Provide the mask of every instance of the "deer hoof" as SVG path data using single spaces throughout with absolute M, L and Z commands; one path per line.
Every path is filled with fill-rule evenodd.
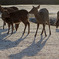
M 3 28 L 4 30 L 4 27 Z
M 39 34 L 42 35 L 42 34 L 43 33 Z
M 36 38 L 36 33 L 34 37 Z
M 12 31 L 11 36 L 13 33 Z
M 47 35 L 44 36 L 47 37 Z
M 51 36 L 51 33 L 50 34 Z
M 30 33 L 29 31 L 28 34 Z

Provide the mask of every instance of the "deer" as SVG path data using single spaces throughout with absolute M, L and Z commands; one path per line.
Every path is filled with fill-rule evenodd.
M 56 24 L 56 28 L 58 28 L 59 24 L 59 10 L 57 13 L 57 19 Z
M 5 21 L 8 25 L 8 30 L 7 34 L 9 34 L 10 26 L 11 25 L 12 26 L 12 30 L 11 34 L 13 34 L 13 24 L 16 24 L 15 28 L 16 26 L 16 31 L 19 26 L 20 22 L 24 23 L 25 27 L 23 32 L 23 36 L 24 34 L 27 26 L 28 24 L 28 35 L 30 32 L 30 24 L 28 18 L 28 11 L 24 9 L 20 9 L 22 10 L 19 10 L 9 13 L 8 10 L 4 10 L 2 14 L 2 18 L 4 22 Z
M 2 14 L 3 10 L 4 9 L 9 11 L 9 13 L 10 13 L 15 11 L 19 9 L 18 8 L 13 6 L 11 7 L 1 7 L 1 4 L 0 7 L 0 11 Z M 5 23 L 7 22 L 3 21 L 3 28 L 4 30 L 4 26 L 7 24 Z
M 42 35 L 44 31 L 45 35 L 45 38 L 47 36 L 45 28 L 46 22 L 48 24 L 49 28 L 49 35 L 51 35 L 50 25 L 49 18 L 49 13 L 47 9 L 45 8 L 43 8 L 38 11 L 38 10 L 40 7 L 40 5 L 39 5 L 36 7 L 32 6 L 34 7 L 29 11 L 30 14 L 34 14 L 35 17 L 37 22 L 37 27 L 36 31 L 35 36 L 36 37 L 38 30 L 40 24 L 44 25 L 43 26 L 43 28 L 41 34 Z

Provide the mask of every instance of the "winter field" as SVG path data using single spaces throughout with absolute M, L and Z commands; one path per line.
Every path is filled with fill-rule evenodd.
M 30 22 L 30 33 L 31 34 L 27 35 L 28 30 L 27 29 L 29 28 L 27 28 L 25 33 L 23 37 L 22 38 L 22 34 L 24 29 L 24 24 L 21 22 L 20 24 L 17 33 L 14 29 L 14 33 L 11 35 L 12 34 L 7 34 L 7 33 L 8 28 L 6 24 L 4 31 L 3 28 L 3 22 L 1 18 L 0 19 L 0 59 L 59 59 L 59 27 L 57 30 L 55 26 L 51 26 L 51 33 L 52 33 L 50 37 L 49 34 L 49 29 L 47 24 L 46 27 L 47 37 L 45 37 L 44 33 L 42 36 L 40 35 L 42 30 L 42 25 L 39 26 L 39 28 L 36 39 L 34 37 L 36 30 L 37 26 L 34 22 Z M 50 14 L 49 15 L 50 19 L 55 20 L 56 22 L 57 14 L 56 14 L 59 10 L 59 5 L 42 5 L 41 4 L 40 9 L 43 8 L 47 8 L 48 9 Z M 38 6 L 36 5 L 7 5 L 9 6 L 5 5 L 1 5 L 4 7 L 16 6 L 17 7 L 20 9 L 25 9 L 29 11 L 31 10 L 32 6 Z M 29 15 L 31 16 L 28 18 L 35 17 L 33 15 Z

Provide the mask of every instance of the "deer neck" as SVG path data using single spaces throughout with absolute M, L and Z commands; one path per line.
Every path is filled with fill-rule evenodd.
M 35 18 L 38 20 L 40 20 L 40 16 L 38 12 L 34 14 Z

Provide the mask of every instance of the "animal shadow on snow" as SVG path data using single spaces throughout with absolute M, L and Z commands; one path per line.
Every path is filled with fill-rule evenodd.
M 2 40 L 8 35 L 6 33 L 2 33 L 5 32 L 7 31 L 7 29 L 2 30 L 4 29 L 0 29 L 0 40 Z
M 15 41 L 5 40 L 8 39 L 11 35 L 12 34 L 7 35 L 9 34 L 3 33 L 3 34 L 1 33 L 7 31 L 7 29 L 2 30 L 1 28 L 0 30 L 0 50 L 5 49 L 11 48 L 16 46 L 28 36 L 28 33 L 23 39 L 22 37 L 24 36 L 22 36 L 18 39 Z M 11 40 L 12 40 L 12 39 L 11 38 Z M 3 46 L 3 47 L 2 48 L 2 46 Z
M 7 34 L 8 29 L 0 29 L 0 40 L 2 40 L 6 39 L 11 36 L 11 34 Z M 15 30 L 13 34 L 17 32 Z M 5 39 L 5 37 L 6 37 L 6 38 Z
M 45 45 L 50 36 L 47 37 L 46 40 L 45 37 L 43 38 L 42 35 L 40 39 L 36 44 L 35 42 L 35 38 L 32 43 L 32 44 L 25 49 L 20 52 L 16 54 L 12 54 L 8 57 L 11 59 L 21 59 L 26 56 L 35 56 L 39 51 L 40 53 L 40 51 Z M 44 42 L 43 39 L 45 39 Z

